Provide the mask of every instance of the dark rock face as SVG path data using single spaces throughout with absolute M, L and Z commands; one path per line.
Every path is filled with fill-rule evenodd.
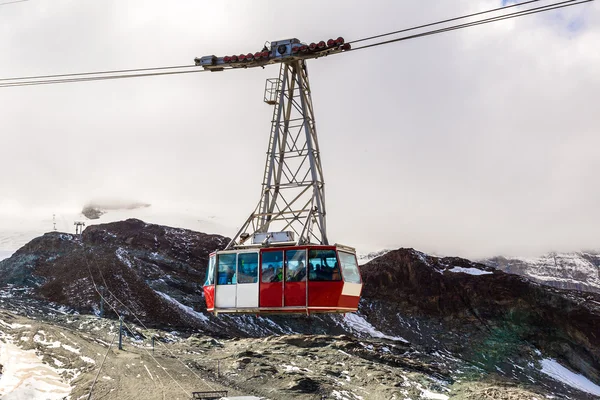
M 154 225 L 131 219 L 126 221 L 87 227 L 81 237 L 60 233 L 49 233 L 30 242 L 8 259 L 0 262 L 0 287 L 8 285 L 27 287 L 26 295 L 67 306 L 84 313 L 99 312 L 100 297 L 94 289 L 94 283 L 103 289 L 108 317 L 112 306 L 132 321 L 136 318 L 151 326 L 207 333 L 215 337 L 258 337 L 276 334 L 349 335 L 363 337 L 377 329 L 376 335 L 401 342 L 401 337 L 428 350 L 435 349 L 470 362 L 486 371 L 507 370 L 506 377 L 517 377 L 525 383 L 529 377 L 514 366 L 527 364 L 539 358 L 535 351 L 556 359 L 596 381 L 600 381 L 600 295 L 550 288 L 466 259 L 432 257 L 411 249 L 395 249 L 361 267 L 364 286 L 359 315 L 277 316 L 268 317 L 223 315 L 216 317 L 207 314 L 201 289 L 210 252 L 224 247 L 229 240 L 225 237 Z M 289 390 L 295 394 L 320 390 L 312 382 L 299 380 Z
M 41 276 L 35 274 L 36 268 L 47 263 L 51 263 L 55 260 L 74 251 L 79 247 L 76 241 L 74 235 L 63 233 L 53 232 L 34 239 L 16 252 L 11 257 L 0 262 L 0 284 L 5 285 L 10 284 L 17 285 L 38 287 L 44 283 L 45 279 Z
M 447 332 L 458 333 L 460 338 L 470 337 L 471 342 L 463 350 L 470 358 L 477 359 L 478 352 L 492 348 L 498 353 L 485 356 L 497 358 L 496 362 L 524 350 L 523 343 L 531 343 L 545 354 L 566 360 L 578 370 L 598 380 L 600 367 L 600 336 L 597 331 L 600 326 L 600 296 L 549 288 L 532 282 L 519 276 L 504 273 L 483 265 L 458 258 L 439 258 L 427 256 L 411 249 L 401 249 L 385 254 L 362 267 L 362 274 L 365 285 L 364 298 L 376 303 L 379 310 L 387 309 L 386 314 L 421 317 L 428 316 L 430 321 L 437 320 L 444 328 L 436 334 L 444 336 L 449 343 L 453 343 Z M 481 275 L 473 275 L 461 272 L 450 272 L 454 270 L 470 270 Z M 394 322 L 387 322 L 388 327 Z
M 119 313 L 130 314 L 134 313 L 146 323 L 154 325 L 181 326 L 197 326 L 197 319 L 180 309 L 176 302 L 170 301 L 165 292 L 182 299 L 189 297 L 190 303 L 200 303 L 201 291 L 210 252 L 223 247 L 228 239 L 218 235 L 209 235 L 186 230 L 147 224 L 141 221 L 132 219 L 122 222 L 91 226 L 86 229 L 81 237 L 62 233 L 52 232 L 35 239 L 19 250 L 10 258 L 0 262 L 0 285 L 18 285 L 34 287 L 34 295 L 46 300 L 69 307 L 82 312 L 97 312 L 99 308 L 99 296 L 92 283 L 104 288 L 104 295 L 108 302 L 105 307 L 109 313 L 112 305 Z

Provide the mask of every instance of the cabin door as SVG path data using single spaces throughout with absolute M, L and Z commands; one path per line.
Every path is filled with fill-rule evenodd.
M 288 250 L 284 253 L 286 257 L 285 262 L 284 305 L 285 307 L 292 307 L 307 306 L 307 287 L 306 283 L 307 279 L 306 258 L 306 252 L 305 248 L 300 250 Z
M 258 262 L 258 252 L 253 252 L 251 253 L 239 253 L 237 260 L 237 281 L 236 304 L 236 308 L 257 308 L 259 303 Z
M 215 308 L 234 308 L 236 305 L 236 262 L 237 254 L 233 253 L 229 253 L 225 254 L 217 254 L 217 279 L 215 289 Z
M 284 252 L 279 250 L 268 250 L 266 251 L 261 251 L 261 260 L 260 299 L 260 307 L 277 307 L 279 308 L 283 306 L 283 262 Z

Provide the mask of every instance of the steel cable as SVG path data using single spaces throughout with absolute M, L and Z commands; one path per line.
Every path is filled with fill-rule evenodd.
M 92 77 L 84 78 L 79 78 L 56 80 L 41 80 L 33 81 L 0 83 L 0 88 L 5 87 L 11 87 L 28 86 L 52 84 L 81 82 L 121 79 L 143 77 L 158 76 L 182 74 L 198 73 L 203 72 L 210 72 L 207 70 L 200 69 L 196 70 L 164 72 L 160 72 L 141 74 L 133 74 L 109 76 Z
M 90 391 L 88 395 L 87 400 L 90 400 L 93 392 L 94 387 L 98 379 L 100 373 L 109 353 L 109 352 L 113 345 L 115 340 L 118 335 L 118 332 L 116 332 L 105 354 L 101 364 L 100 365 L 98 371 L 92 384 L 90 388 Z
M 160 71 L 172 69 L 192 68 L 196 66 L 169 66 L 163 67 L 133 69 L 63 74 L 7 78 L 0 78 L 0 88 L 83 82 L 143 77 L 185 74 L 209 71 L 203 69 L 176 71 L 129 74 L 129 72 Z M 354 51 L 417 38 L 485 24 L 563 8 L 590 2 L 595 0 L 567 0 L 502 15 L 438 29 L 412 35 L 365 45 L 349 50 Z M 514 7 L 535 3 L 542 0 L 530 0 L 519 3 L 435 22 L 355 40 L 347 43 L 357 43 L 405 32 L 481 15 L 500 11 Z M 48 78 L 65 78 L 63 79 L 46 79 Z M 102 75 L 100 76 L 89 76 L 91 75 Z
M 110 290 L 102 272 L 98 264 L 92 259 L 108 292 L 121 306 L 125 308 L 144 329 L 149 330 L 149 329 L 132 310 L 128 307 Z M 214 390 L 214 388 L 203 378 L 199 375 L 171 351 L 166 344 L 160 341 L 156 341 L 166 349 L 169 354 L 173 357 L 193 374 L 197 378 L 203 381 L 210 390 Z
M 389 40 L 366 45 L 349 50 L 350 51 L 354 51 L 383 45 L 417 38 L 427 36 L 433 35 L 450 31 L 462 29 L 474 26 L 486 24 L 503 20 L 521 17 L 524 16 L 548 11 L 577 5 L 590 2 L 595 0 L 566 0 L 566 1 L 555 3 L 548 5 L 504 15 L 453 26 L 430 31 Z
M 462 19 L 468 18 L 485 14 L 499 11 L 514 7 L 525 5 L 527 4 L 542 1 L 540 0 L 531 0 L 527 1 L 497 8 L 474 13 L 468 15 L 456 17 L 436 22 L 426 24 L 409 28 L 402 29 L 397 31 L 380 34 L 365 38 L 354 40 L 347 43 L 351 44 L 374 39 L 392 35 L 406 32 L 419 29 L 455 21 Z
M 122 322 L 126 329 L 133 333 L 133 330 L 124 322 L 122 317 L 116 309 L 102 294 L 98 289 L 98 288 L 93 277 L 93 275 L 87 259 L 84 253 L 84 260 L 86 264 L 93 285 L 96 292 L 105 303 L 112 309 Z M 154 356 L 146 349 L 143 346 L 142 348 L 157 364 L 175 383 L 186 395 L 189 395 L 188 391 L 168 372 L 166 368 L 162 366 Z
M 98 71 L 94 72 L 72 73 L 63 74 L 31 76 L 23 77 L 1 78 L 0 81 L 11 81 L 31 79 L 55 78 L 64 77 L 70 77 L 90 75 L 116 74 L 118 73 L 141 72 L 145 71 L 166 70 L 173 69 L 192 68 L 196 65 L 185 65 L 183 66 L 176 66 L 158 67 L 146 68 L 130 69 L 118 70 Z

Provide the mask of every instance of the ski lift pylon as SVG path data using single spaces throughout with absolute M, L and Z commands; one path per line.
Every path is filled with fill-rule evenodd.
M 327 237 L 324 181 L 306 60 L 348 50 L 342 37 L 307 46 L 296 39 L 273 41 L 259 58 L 252 54 L 226 57 L 206 56 L 196 59 L 196 64 L 208 70 L 219 71 L 230 68 L 256 67 L 280 63 L 280 73 L 278 78 L 268 80 L 265 89 L 265 102 L 273 106 L 273 116 L 260 199 L 256 207 L 225 249 L 211 254 L 204 291 L 208 311 L 219 313 L 312 313 L 349 312 L 357 310 L 362 288 L 362 283 L 354 249 L 340 244 L 330 245 Z

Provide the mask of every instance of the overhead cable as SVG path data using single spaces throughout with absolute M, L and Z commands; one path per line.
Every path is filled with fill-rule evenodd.
M 80 78 L 49 80 L 40 80 L 17 82 L 8 82 L 0 83 L 0 88 L 5 87 L 33 86 L 38 85 L 84 82 L 106 80 L 124 79 L 142 77 L 158 76 L 197 73 L 209 71 L 197 69 L 195 70 L 178 71 L 164 72 L 160 72 L 137 74 L 111 75 Z
M 354 51 L 374 47 L 397 42 L 404 41 L 421 37 L 433 35 L 446 32 L 499 21 L 509 19 L 525 16 L 562 8 L 578 5 L 590 2 L 595 0 L 565 0 L 567 1 L 558 2 L 543 6 L 520 11 L 512 13 L 471 22 L 438 29 L 421 33 L 370 44 L 365 45 L 351 49 L 350 51 Z
M 50 75 L 29 76 L 25 77 L 1 78 L 0 77 L 0 81 L 13 81 L 31 79 L 60 78 L 58 77 L 70 77 L 90 75 L 96 75 L 113 74 L 134 72 L 151 71 L 162 70 L 179 69 L 197 67 L 194 65 L 183 65 L 181 66 L 170 66 L 162 67 L 144 68 L 132 69 L 114 70 L 91 72 L 73 73 Z
M 0 7 L 1 6 L 12 4 L 24 2 L 30 1 L 28 0 L 14 0 L 16 1 L 11 1 L 0 3 Z
M 351 44 L 375 39 L 383 37 L 415 30 L 424 28 L 468 18 L 485 14 L 504 10 L 510 8 L 525 5 L 527 4 L 542 1 L 540 0 L 530 0 L 525 2 L 517 3 L 497 8 L 483 11 L 466 15 L 435 22 L 413 27 L 391 32 L 380 34 L 365 38 L 355 40 L 348 42 Z
M 120 70 L 74 73 L 68 74 L 46 75 L 24 77 L 0 78 L 0 88 L 83 82 L 156 76 L 196 73 L 209 71 L 202 69 L 188 70 L 195 66 L 174 66 Z M 566 0 L 515 12 L 432 30 L 415 34 L 355 47 L 348 51 L 354 51 L 388 44 L 475 26 L 539 13 L 577 5 L 590 2 L 595 0 Z M 418 26 L 355 40 L 348 43 L 357 43 L 437 25 L 458 20 L 500 11 L 510 8 L 538 2 L 542 0 L 529 0 L 524 2 L 453 18 Z M 156 71 L 152 72 L 131 74 L 130 72 L 145 72 L 147 71 Z M 163 72 L 171 69 L 187 69 L 181 70 Z M 49 78 L 63 78 L 61 79 L 47 79 Z

